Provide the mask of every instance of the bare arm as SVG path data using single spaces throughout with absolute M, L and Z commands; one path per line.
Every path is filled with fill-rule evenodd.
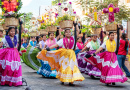
M 84 47 L 81 52 L 84 52 L 87 48 L 88 47 Z
M 42 44 L 40 44 L 40 48 L 42 49 Z
M 3 42 L 0 42 L 0 47 L 2 47 L 3 46 Z
M 103 50 L 103 48 L 101 47 L 94 53 L 96 54 Z
M 44 47 L 44 49 L 48 46 L 45 44 Z
M 51 47 L 48 48 L 52 49 L 58 47 L 58 44 L 54 44 L 56 45 L 52 45 Z
M 78 25 L 76 25 L 77 35 L 78 36 L 80 31 Z

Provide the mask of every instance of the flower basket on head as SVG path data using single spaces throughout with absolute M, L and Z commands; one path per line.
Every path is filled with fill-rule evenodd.
M 18 18 L 22 15 L 24 14 L 18 14 L 18 11 L 21 9 L 22 5 L 22 1 L 20 0 L 0 0 L 0 3 L 3 14 L 4 19 L 5 17 L 5 22 L 7 26 L 18 26 L 19 25 Z
M 30 36 L 37 36 L 37 32 L 36 31 L 32 31 L 31 33 L 30 31 Z
M 92 32 L 95 34 L 99 35 L 101 31 L 101 28 L 92 28 Z
M 39 31 L 40 33 L 41 34 L 47 35 L 48 33 L 46 29 L 42 29 Z
M 55 32 L 57 29 L 57 27 L 53 25 L 49 26 L 46 27 L 48 28 L 46 28 L 48 32 Z
M 78 38 L 82 38 L 83 36 L 83 34 L 80 34 L 79 33 Z
M 14 17 L 7 17 L 6 19 L 5 17 L 5 22 L 7 26 L 13 26 L 17 27 L 19 24 L 18 19 Z
M 117 31 L 117 24 L 108 24 L 110 25 L 105 25 L 106 32 L 107 31 Z
M 67 28 L 72 28 L 73 26 L 73 21 L 69 20 L 64 20 L 66 21 L 61 21 L 59 24 L 60 28 L 64 29 Z
M 0 30 L 4 30 L 2 25 L 0 25 Z
M 72 28 L 73 26 L 73 17 L 66 14 L 66 15 L 63 16 L 58 18 L 57 21 L 59 24 L 60 28 L 64 29 L 67 28 Z
M 6 23 L 2 25 L 4 30 L 8 30 L 10 28 L 8 27 L 7 27 Z

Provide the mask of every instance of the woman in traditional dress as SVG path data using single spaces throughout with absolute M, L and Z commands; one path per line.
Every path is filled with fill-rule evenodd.
M 118 64 L 118 62 L 117 57 L 115 53 L 116 49 L 116 41 L 114 39 L 114 34 L 115 33 L 111 32 L 109 34 L 109 39 L 101 45 L 99 49 L 94 53 L 92 55 L 94 57 L 90 57 L 92 56 L 90 55 L 86 55 L 86 59 L 85 60 L 89 62 L 93 65 L 97 67 L 101 72 L 100 82 L 101 80 L 101 82 L 106 84 L 107 85 L 111 84 L 114 85 L 115 85 L 115 82 L 121 82 L 123 83 L 128 80 L 124 74 L 123 73 Z M 104 49 L 106 49 L 106 51 L 102 53 L 98 54 L 96 53 L 98 53 Z
M 0 49 L 0 81 L 1 85 L 17 86 L 22 85 L 22 70 L 20 58 L 19 53 L 17 49 L 18 43 L 17 44 L 18 40 L 18 35 L 19 34 L 15 35 L 15 29 L 14 27 L 10 27 L 8 31 L 8 33 L 5 37 L 5 38 L 2 39 L 2 43 L 0 45 L 1 47 L 4 43 L 4 47 L 5 46 L 7 47 L 3 49 Z
M 57 70 L 57 74 L 56 78 L 58 78 L 62 83 L 60 84 L 64 84 L 64 82 L 69 82 L 70 87 L 71 86 L 74 86 L 73 82 L 76 81 L 83 81 L 84 79 L 84 78 L 80 72 L 78 68 L 75 52 L 73 51 L 75 43 L 75 38 L 71 36 L 71 32 L 70 29 L 66 29 L 65 32 L 65 38 L 61 39 L 54 45 L 48 48 L 47 49 L 47 50 L 52 49 L 59 46 L 59 47 L 62 46 L 62 48 L 58 50 L 54 51 L 49 51 L 43 50 L 38 54 L 37 58 L 41 59 L 42 60 L 46 60 L 48 61 L 50 65 L 52 70 L 56 69 Z M 79 30 L 77 25 L 74 26 L 77 27 L 78 31 Z
M 99 77 L 101 76 L 101 74 L 100 70 L 89 63 L 85 61 L 83 57 L 87 54 L 91 54 L 90 55 L 94 53 L 95 51 L 96 53 L 96 51 L 100 46 L 100 44 L 97 39 L 97 35 L 95 34 L 94 34 L 91 36 L 92 40 L 86 45 L 87 46 L 83 48 L 81 52 L 82 52 L 84 53 L 79 53 L 78 57 L 77 58 L 79 67 L 81 71 L 87 74 L 92 78 Z M 83 52 L 86 50 L 90 50 L 87 52 Z
M 39 72 L 41 72 L 43 77 L 56 78 L 57 72 L 56 70 L 51 70 L 51 68 L 49 64 L 48 65 L 48 61 L 43 62 L 45 63 L 42 62 L 42 71 Z M 54 32 L 48 32 L 48 34 L 49 38 L 47 39 L 45 43 L 44 48 L 48 47 L 52 47 L 51 46 L 56 44 L 57 40 L 60 38 L 60 33 L 55 39 L 54 34 Z M 52 48 L 51 51 L 56 50 L 56 48 Z M 58 32 L 58 31 L 57 30 L 57 32 Z

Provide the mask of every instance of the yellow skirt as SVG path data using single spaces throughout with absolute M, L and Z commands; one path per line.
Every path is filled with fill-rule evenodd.
M 38 60 L 39 59 L 48 61 L 50 66 L 51 66 L 51 70 L 55 70 L 56 69 L 58 73 L 57 74 L 56 78 L 57 78 L 62 82 L 70 82 L 79 81 L 83 81 L 84 79 L 84 78 L 78 68 L 78 65 L 75 53 L 72 49 L 62 49 L 64 48 L 57 50 L 53 51 L 49 51 L 43 50 L 37 55 Z

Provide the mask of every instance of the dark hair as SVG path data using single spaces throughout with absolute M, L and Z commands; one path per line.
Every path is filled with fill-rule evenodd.
M 109 37 L 111 34 L 115 34 L 113 32 L 109 32 Z
M 106 36 L 106 31 L 104 31 L 103 32 Z
M 36 39 L 37 43 L 39 43 L 39 40 L 40 36 L 37 36 Z
M 48 36 L 51 36 L 49 35 L 53 33 L 54 35 L 54 32 L 48 32 Z
M 71 30 L 69 29 L 65 29 L 64 33 L 65 32 L 68 30 Z
M 3 30 L 0 30 L 0 32 L 2 32 L 3 34 Z
M 35 38 L 35 36 L 31 36 L 31 38 Z
M 121 37 L 124 41 L 125 39 L 125 50 L 127 50 L 128 45 L 128 41 L 126 39 L 126 35 L 128 35 L 124 33 L 123 32 Z
M 41 37 L 46 36 L 45 34 L 42 34 L 40 35 Z
M 15 27 L 9 27 L 8 31 L 7 31 L 6 35 L 8 35 L 8 34 L 11 29 L 15 29 Z

